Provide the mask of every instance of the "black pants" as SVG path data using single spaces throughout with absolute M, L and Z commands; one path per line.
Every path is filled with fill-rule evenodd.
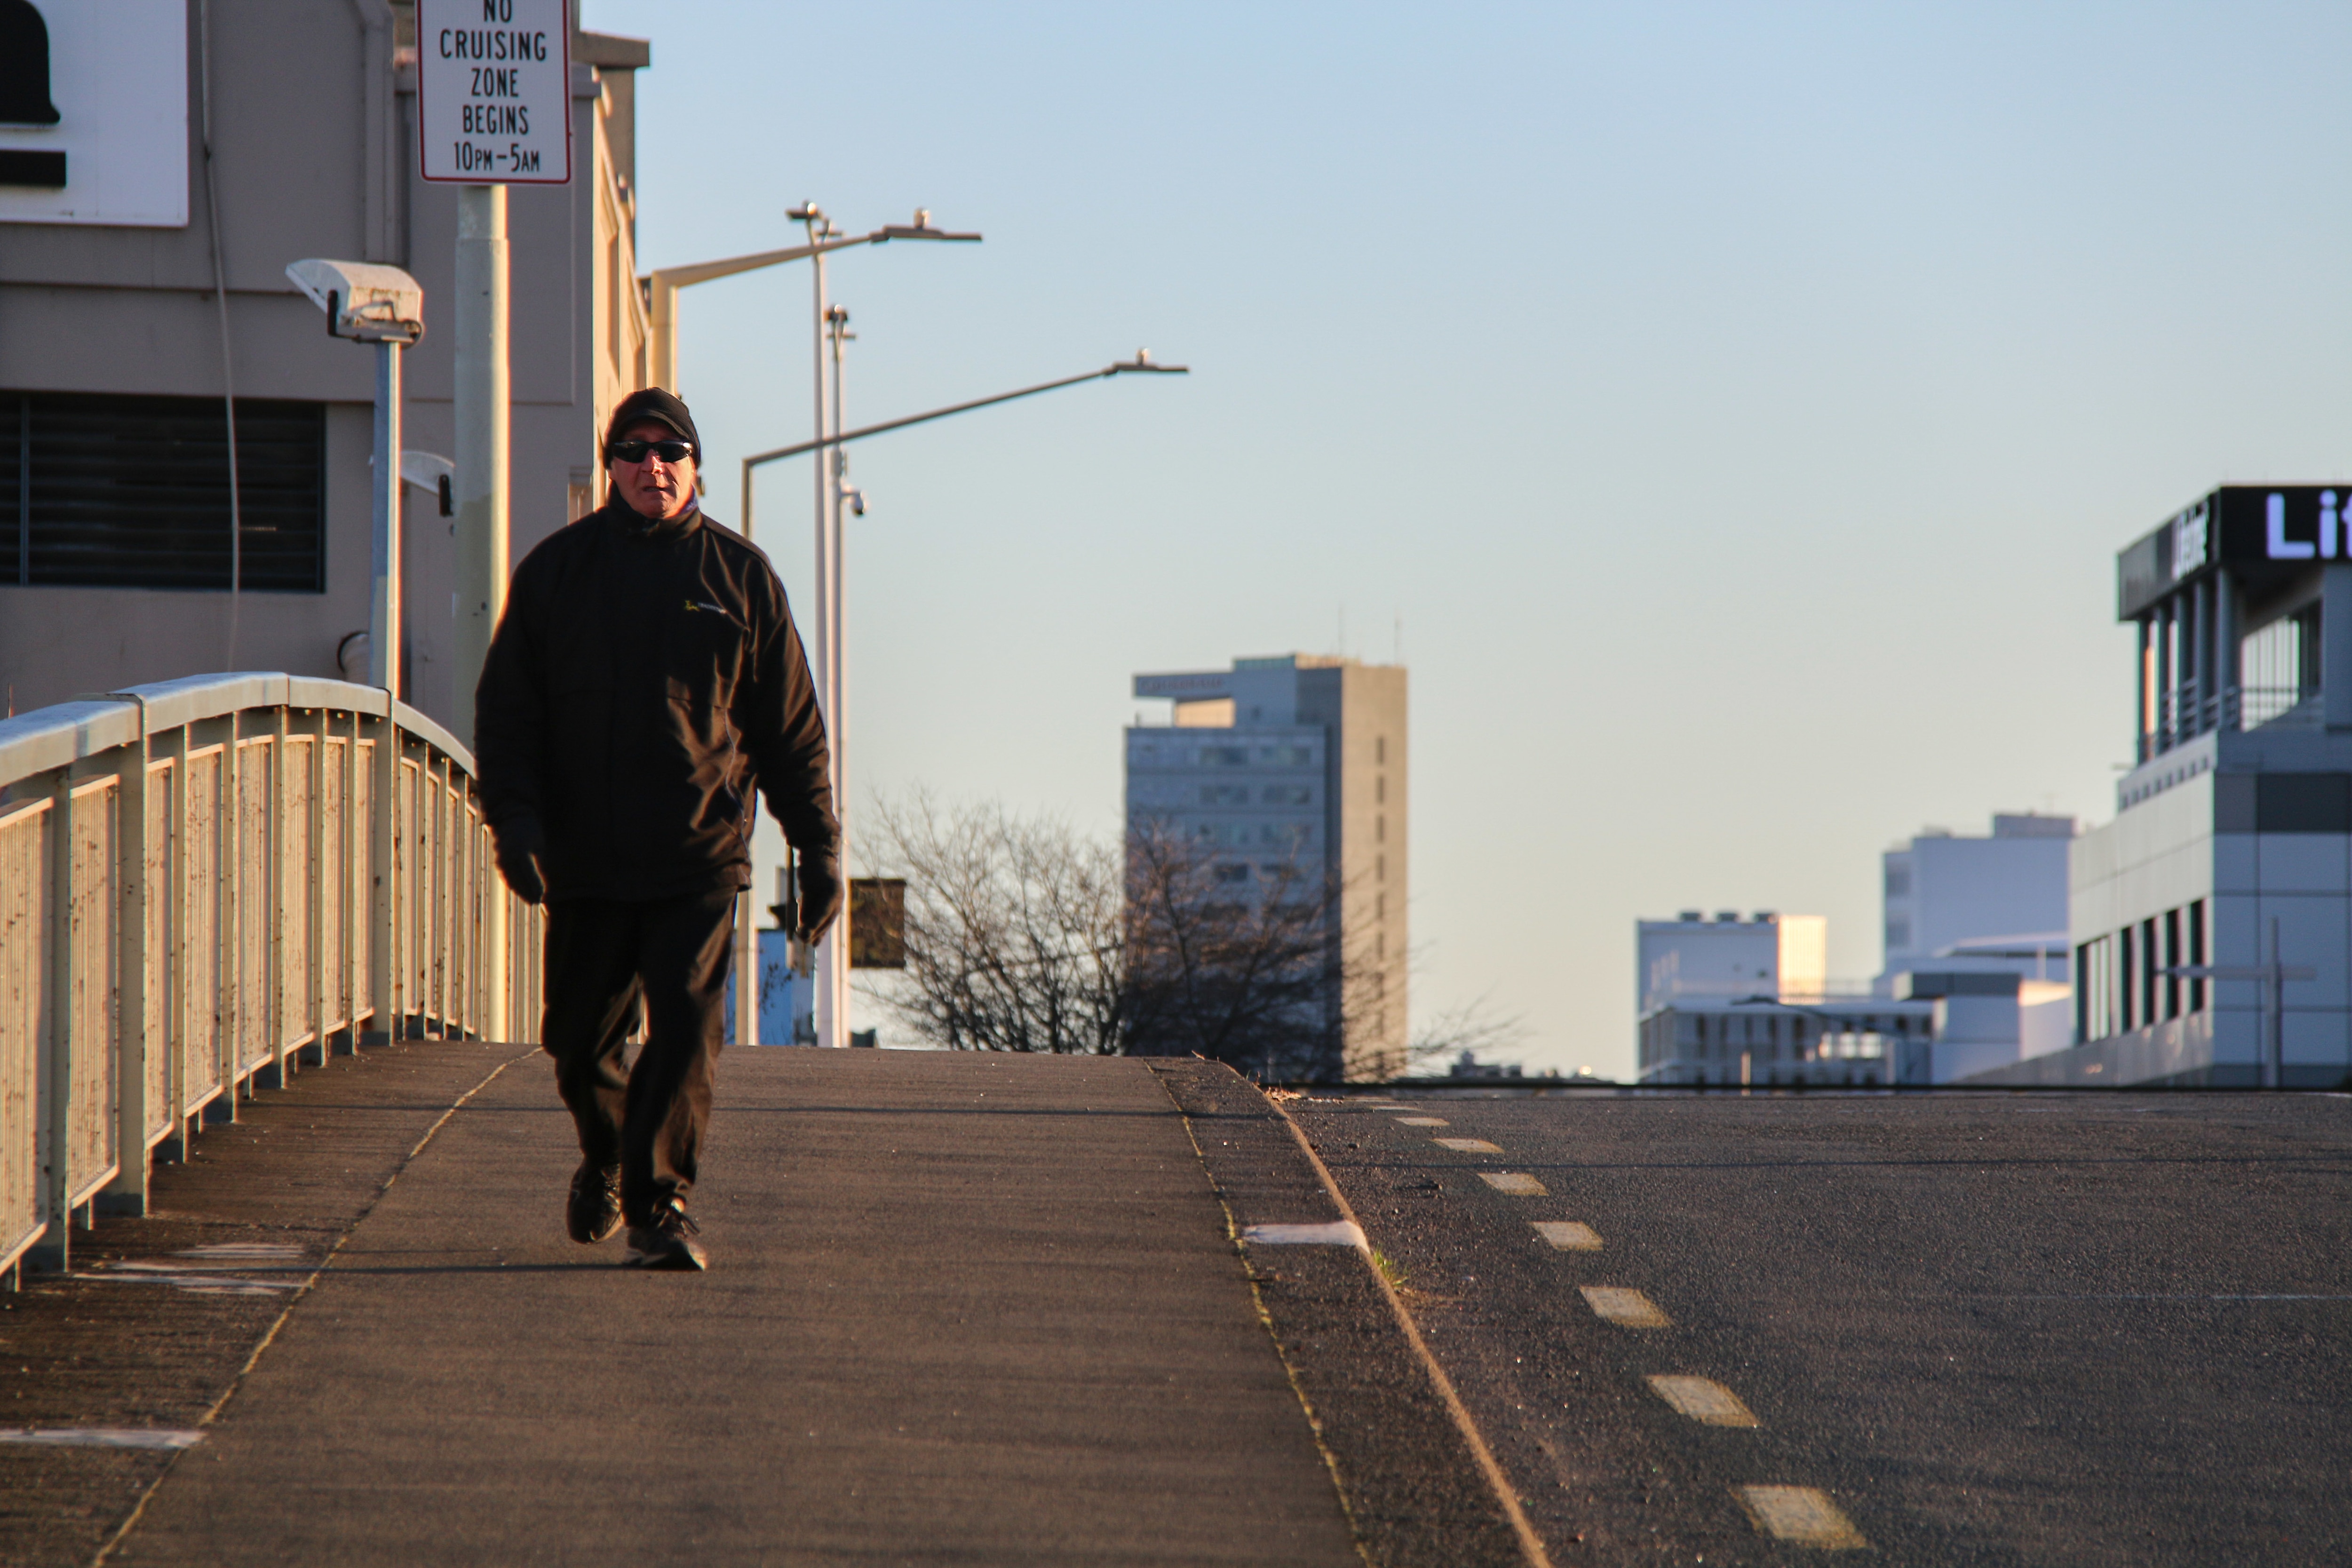
M 669 1199 L 683 1204 L 696 1178 L 698 1143 L 710 1110 L 715 1062 L 723 1037 L 722 1005 L 732 956 L 735 891 L 721 889 L 656 900 L 570 900 L 548 905 L 543 1047 L 554 1059 L 558 1089 L 573 1117 L 584 1158 L 600 1168 L 621 1167 L 624 1214 L 629 1224 L 643 1224 Z M 633 1065 L 624 1065 L 624 1050 L 643 998 L 646 1037 Z

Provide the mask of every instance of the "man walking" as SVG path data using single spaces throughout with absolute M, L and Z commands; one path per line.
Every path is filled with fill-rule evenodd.
M 842 897 L 827 742 L 801 643 L 777 576 L 760 552 L 700 514 L 695 480 L 700 443 L 687 406 L 666 390 L 632 393 L 614 412 L 603 449 L 612 488 L 607 504 L 544 541 L 519 565 L 478 687 L 476 758 L 500 872 L 520 898 L 547 904 L 543 1041 L 583 1152 L 567 1203 L 567 1230 L 575 1242 L 601 1242 L 626 1219 L 628 1266 L 699 1270 L 708 1261 L 687 1208 L 711 1097 L 738 892 L 749 886 L 755 784 L 801 858 L 798 935 L 814 943 L 838 914 Z M 642 1003 L 646 1037 L 632 1067 L 623 1054 Z

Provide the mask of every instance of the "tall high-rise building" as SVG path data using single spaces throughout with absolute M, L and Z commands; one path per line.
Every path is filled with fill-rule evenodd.
M 1133 726 L 1126 732 L 1127 818 L 1130 833 L 1166 833 L 1212 859 L 1219 884 L 1265 890 L 1303 879 L 1337 889 L 1328 907 L 1328 952 L 1349 980 L 1327 999 L 1328 1047 L 1315 1076 L 1356 1080 L 1391 1079 L 1407 1066 L 1408 844 L 1407 677 L 1402 666 L 1365 665 L 1345 658 L 1295 655 L 1236 659 L 1229 670 L 1136 676 L 1134 695 L 1172 701 L 1171 723 Z

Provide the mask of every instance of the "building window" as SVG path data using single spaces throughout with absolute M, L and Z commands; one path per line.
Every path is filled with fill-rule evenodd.
M 1385 737 L 1376 737 L 1375 745 L 1375 756 L 1376 765 L 1385 765 L 1386 758 Z
M 1376 842 L 1385 842 L 1385 816 L 1376 816 Z
M 1906 950 L 1909 947 L 1911 939 L 1910 926 L 1907 919 L 1888 919 L 1885 927 L 1885 947 L 1891 952 Z
M 2158 934 L 2158 921 L 2152 916 L 2141 923 L 2138 951 L 2140 961 L 2140 993 L 2138 1016 L 2143 1026 L 2158 1022 L 2160 971 L 2164 962 Z
M 2075 947 L 2073 969 L 2075 1008 L 2075 1044 L 2081 1045 L 2092 1038 L 2090 1002 L 2092 987 L 2092 955 L 2095 943 L 2084 943 Z
M 2182 955 L 2181 910 L 2167 911 L 2163 919 L 2163 949 L 2165 955 L 2165 967 L 2168 971 L 2187 962 Z M 2181 982 L 2177 975 L 2168 973 L 2163 977 L 2162 994 L 2166 1018 L 2178 1018 L 2181 1013 Z
M 2135 989 L 2134 981 L 2138 955 L 2135 929 L 2126 927 L 2116 934 L 2116 990 L 2118 1001 L 2115 1021 L 2116 1033 L 2128 1032 L 2135 1027 Z
M 2205 935 L 2206 900 L 2199 900 L 2187 906 L 2187 934 L 2189 963 L 2193 965 L 2203 965 L 2209 963 Z M 2204 1010 L 2206 998 L 2204 979 L 2193 977 L 2189 983 L 2188 1011 L 2193 1014 Z
M 1889 867 L 1885 869 L 1885 896 L 1890 899 L 1909 897 L 1911 886 L 1911 873 L 1909 868 L 1898 867 Z
M 1385 804 L 1385 775 L 1376 775 L 1375 783 L 1376 786 L 1375 796 L 1376 804 Z
M 230 493 L 224 405 L 215 398 L 0 392 L 0 581 L 29 585 L 226 589 L 230 576 Z M 319 593 L 324 591 L 325 405 L 243 398 L 236 403 L 242 587 L 248 590 Z
M 1201 786 L 1200 796 L 1202 804 L 1206 806 L 1245 805 L 1249 803 L 1250 792 L 1246 785 L 1205 784 Z
M 2249 730 L 2286 711 L 2320 687 L 2320 605 L 2315 604 L 2269 623 L 2242 639 L 2239 653 L 2239 671 L 2242 707 L 2241 726 Z
M 1215 867 L 1215 879 L 1219 883 L 1232 884 L 1247 882 L 1251 876 L 1250 867 L 1245 864 L 1223 864 Z

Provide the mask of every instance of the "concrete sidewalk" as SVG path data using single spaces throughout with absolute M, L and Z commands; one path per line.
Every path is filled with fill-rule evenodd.
M 696 1213 L 714 1261 L 709 1275 L 647 1275 L 619 1269 L 620 1240 L 582 1249 L 562 1236 L 562 1198 L 577 1153 L 543 1058 L 525 1057 L 460 1108 L 358 1226 L 200 1444 L 182 1456 L 115 1551 L 116 1563 L 1356 1563 L 1359 1560 L 1326 1463 L 1252 1300 L 1248 1279 L 1181 1115 L 1146 1064 L 1130 1060 L 739 1049 L 727 1054 Z

